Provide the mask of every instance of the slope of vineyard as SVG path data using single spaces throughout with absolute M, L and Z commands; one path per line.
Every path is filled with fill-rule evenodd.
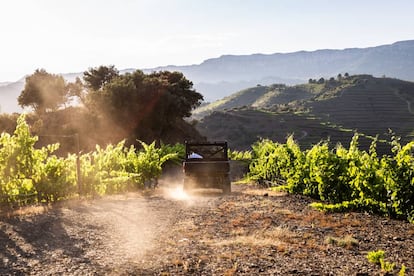
M 387 138 L 388 128 L 402 136 L 404 141 L 408 141 L 410 133 L 414 130 L 414 113 L 411 106 L 414 95 L 414 83 L 384 78 L 374 78 L 366 75 L 365 77 L 358 79 L 355 85 L 343 90 L 335 97 L 325 100 L 312 102 L 308 104 L 312 113 L 321 117 L 325 120 L 333 123 L 342 125 L 345 129 L 354 129 L 362 132 L 365 134 L 374 136 L 378 134 L 382 138 Z
M 226 139 L 234 149 L 248 149 L 252 142 L 256 141 L 259 137 L 275 139 L 281 142 L 290 134 L 294 134 L 302 147 L 307 147 L 318 142 L 322 139 L 330 139 L 333 145 L 339 142 L 345 145 L 349 143 L 354 131 L 361 133 L 360 145 L 364 149 L 368 149 L 373 137 L 377 135 L 381 141 L 390 140 L 389 129 L 402 137 L 402 141 L 406 142 L 410 141 L 414 130 L 414 117 L 412 105 L 414 98 L 414 83 L 388 78 L 377 78 L 367 75 L 359 75 L 327 80 L 313 80 L 306 84 L 282 88 L 278 88 L 279 94 L 267 86 L 260 89 L 268 91 L 257 96 L 256 100 L 250 99 L 250 104 L 232 105 L 230 109 L 224 110 L 218 106 L 211 105 L 210 114 L 200 119 L 197 129 L 210 140 Z M 378 144 L 379 153 L 389 153 L 390 147 L 382 142 Z M 234 94 L 232 102 L 236 103 L 240 94 Z
M 268 108 L 277 104 L 286 104 L 293 101 L 308 99 L 312 97 L 312 91 L 301 86 L 289 87 L 283 84 L 272 84 L 274 85 L 266 86 L 258 85 L 254 87 L 242 90 L 222 99 L 198 108 L 193 111 L 193 118 L 200 119 L 210 114 L 215 111 L 222 111 L 245 106 L 251 106 L 257 108 Z
M 284 142 L 291 133 L 303 148 L 308 148 L 322 140 L 330 140 L 332 145 L 340 143 L 348 146 L 354 132 L 338 128 L 334 125 L 326 125 L 320 119 L 313 117 L 308 114 L 275 113 L 249 109 L 241 109 L 222 112 L 216 112 L 204 118 L 197 128 L 202 135 L 209 137 L 215 137 L 210 139 L 229 141 L 232 148 L 239 150 L 249 150 L 252 144 L 261 138 L 268 138 L 275 141 Z M 359 141 L 363 148 L 369 147 L 373 139 L 361 136 Z M 389 153 L 390 147 L 388 144 L 380 143 L 377 145 L 379 153 Z

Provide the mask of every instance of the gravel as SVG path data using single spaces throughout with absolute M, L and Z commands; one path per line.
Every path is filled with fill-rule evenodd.
M 414 225 L 403 221 L 394 220 L 365 213 L 324 214 L 309 207 L 310 199 L 301 196 L 272 192 L 250 185 L 233 185 L 232 195 L 225 196 L 214 190 L 198 190 L 190 195 L 184 194 L 180 187 L 163 186 L 153 191 L 104 197 L 99 199 L 66 201 L 52 206 L 33 206 L 13 212 L 3 212 L 0 219 L 0 275 L 212 275 L 385 275 L 379 265 L 369 263 L 366 256 L 369 251 L 385 250 L 385 260 L 396 265 L 391 275 L 397 275 L 402 265 L 407 266 L 406 275 L 414 275 Z

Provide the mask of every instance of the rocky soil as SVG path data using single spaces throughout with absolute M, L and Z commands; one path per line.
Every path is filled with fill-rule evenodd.
M 73 200 L 50 206 L 35 206 L 11 212 L 3 212 L 0 218 L 0 275 L 228 275 L 385 275 L 379 265 L 369 263 L 366 257 L 368 251 L 385 250 L 385 260 L 396 265 L 391 275 L 397 275 L 403 263 L 407 268 L 405 275 L 414 275 L 414 225 L 403 221 L 399 221 L 364 213 L 326 214 L 313 210 L 308 206 L 311 201 L 305 197 L 272 192 L 250 185 L 233 185 L 233 193 L 225 197 L 215 190 L 199 190 L 190 195 L 184 194 L 180 187 L 165 186 L 149 192 L 113 196 L 90 200 Z

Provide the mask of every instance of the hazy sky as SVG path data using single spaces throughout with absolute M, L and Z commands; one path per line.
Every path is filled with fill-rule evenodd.
M 146 68 L 172 64 L 176 65 L 199 64 L 204 60 L 226 54 L 240 54 L 290 52 L 301 50 L 332 49 L 373 46 L 414 39 L 414 0 L 408 0 L 247 0 L 0 0 L 0 81 L 14 81 L 28 74 L 32 74 L 36 68 L 43 68 L 52 73 L 82 72 L 91 67 L 102 65 L 115 65 L 118 69 L 133 68 Z

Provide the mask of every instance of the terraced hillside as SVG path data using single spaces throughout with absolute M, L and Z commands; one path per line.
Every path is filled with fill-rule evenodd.
M 300 86 L 293 87 L 289 87 L 283 84 L 275 84 L 268 86 L 264 86 L 260 85 L 242 90 L 222 99 L 203 106 L 197 109 L 193 112 L 193 118 L 200 119 L 216 111 L 222 111 L 242 107 L 250 107 L 262 109 L 268 109 L 273 106 L 279 104 L 287 104 L 294 101 L 310 99 L 313 95 L 311 90 L 304 89 Z
M 253 143 L 261 138 L 268 138 L 276 141 L 285 142 L 288 135 L 292 134 L 302 147 L 306 148 L 317 143 L 322 139 L 330 139 L 333 144 L 345 141 L 348 143 L 353 135 L 352 132 L 341 130 L 322 124 L 320 120 L 307 114 L 279 113 L 274 113 L 257 110 L 247 109 L 232 110 L 225 112 L 215 112 L 205 118 L 197 127 L 201 134 L 212 140 L 225 140 L 229 141 L 232 148 L 240 150 L 248 150 Z M 362 137 L 360 141 L 370 142 L 367 138 Z
M 203 112 L 208 110 L 209 114 L 195 111 L 201 118 L 196 128 L 210 140 L 227 140 L 234 149 L 246 149 L 261 137 L 283 142 L 289 134 L 293 134 L 304 149 L 318 142 L 322 139 L 330 139 L 333 145 L 339 142 L 347 146 L 355 131 L 361 134 L 360 142 L 361 148 L 368 149 L 374 136 L 379 135 L 378 152 L 383 153 L 389 152 L 390 146 L 383 141 L 390 140 L 389 128 L 402 138 L 403 143 L 411 140 L 414 132 L 414 114 L 412 106 L 414 98 L 414 83 L 388 78 L 376 78 L 369 75 L 359 75 L 327 80 L 312 80 L 307 84 L 290 87 L 280 85 L 269 87 L 257 87 L 244 90 L 227 98 L 223 99 L 221 103 L 212 103 L 209 108 L 205 106 Z M 247 95 L 249 95 L 249 100 L 245 101 Z
M 389 128 L 406 140 L 410 139 L 410 134 L 414 129 L 414 114 L 411 108 L 411 101 L 414 94 L 414 84 L 390 79 L 380 79 L 367 76 L 358 80 L 356 85 L 343 90 L 335 97 L 322 101 L 309 102 L 308 105 L 311 109 L 311 113 L 316 114 L 325 120 L 336 124 L 340 124 L 343 128 L 357 130 L 372 136 L 379 135 L 380 138 L 387 138 Z

